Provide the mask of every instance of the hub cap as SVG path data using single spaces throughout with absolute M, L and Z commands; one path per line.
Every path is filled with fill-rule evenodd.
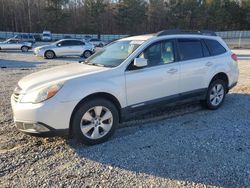
M 107 108 L 103 106 L 95 106 L 87 111 L 83 116 L 81 120 L 80 125 L 81 130 L 84 135 L 85 136 L 91 139 L 98 139 L 104 136 L 109 132 L 112 127 L 113 121 L 113 116 L 110 110 Z
M 220 84 L 216 84 L 212 89 L 210 93 L 210 101 L 213 106 L 215 106 L 219 105 L 222 101 L 224 97 L 224 87 Z
M 54 56 L 53 52 L 47 52 L 46 54 L 47 58 L 53 58 Z
M 91 53 L 88 51 L 87 50 L 84 54 L 86 58 L 91 56 Z

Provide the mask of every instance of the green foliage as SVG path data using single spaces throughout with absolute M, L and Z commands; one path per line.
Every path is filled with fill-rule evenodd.
M 0 25 L 1 30 L 11 31 L 34 32 L 41 32 L 44 28 L 53 32 L 66 33 L 95 33 L 100 34 L 104 33 L 115 34 L 136 34 L 154 32 L 164 29 L 173 29 L 178 28 L 188 30 L 200 30 L 205 29 L 218 31 L 219 30 L 250 30 L 250 0 L 43 0 L 2 0 L 0 3 L 1 16 Z

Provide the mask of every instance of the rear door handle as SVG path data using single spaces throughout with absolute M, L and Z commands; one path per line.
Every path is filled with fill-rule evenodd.
M 172 68 L 168 70 L 167 73 L 172 74 L 176 73 L 178 70 L 174 68 Z
M 213 65 L 213 63 L 211 62 L 207 62 L 205 65 L 209 67 Z

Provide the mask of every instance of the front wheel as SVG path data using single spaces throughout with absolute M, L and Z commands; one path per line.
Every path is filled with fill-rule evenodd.
M 104 142 L 110 138 L 114 132 L 117 125 L 119 121 L 119 117 L 118 112 L 116 107 L 113 103 L 105 99 L 99 98 L 94 100 L 88 101 L 82 104 L 77 110 L 73 116 L 72 127 L 72 136 L 76 138 L 76 139 L 84 144 L 88 145 L 92 145 L 97 144 Z
M 51 59 L 55 58 L 55 53 L 53 51 L 49 50 L 45 52 L 44 57 L 47 59 Z
M 207 99 L 201 102 L 206 106 L 204 107 L 206 107 L 211 110 L 215 110 L 219 108 L 223 103 L 225 98 L 226 92 L 227 90 L 225 82 L 222 80 L 218 79 L 218 80 L 213 81 L 210 85 L 207 92 L 206 98 Z
M 26 46 L 22 46 L 21 49 L 22 52 L 28 52 L 29 48 Z
M 86 58 L 87 58 L 91 56 L 92 54 L 92 52 L 88 50 L 86 50 L 85 52 L 84 50 L 83 57 Z

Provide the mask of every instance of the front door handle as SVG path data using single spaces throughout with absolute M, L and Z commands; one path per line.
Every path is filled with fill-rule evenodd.
M 167 71 L 167 73 L 172 74 L 176 73 L 178 70 L 174 68 L 170 69 Z
M 207 62 L 206 65 L 207 66 L 209 67 L 213 65 L 213 63 L 211 62 Z

